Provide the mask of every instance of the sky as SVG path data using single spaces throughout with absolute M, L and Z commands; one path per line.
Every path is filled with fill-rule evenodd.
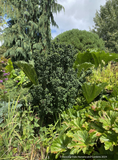
M 51 26 L 51 31 L 53 39 L 54 38 L 58 35 L 66 31 L 74 29 L 84 30 L 89 31 L 89 26 L 92 30 L 93 27 L 91 26 L 95 26 L 93 19 L 95 16 L 96 11 L 99 11 L 101 4 L 103 7 L 106 3 L 106 0 L 58 0 L 58 3 L 62 5 L 65 9 L 65 13 L 63 10 L 56 14 L 53 14 L 56 22 L 59 27 L 59 29 L 53 26 Z
M 60 28 L 55 27 L 51 25 L 51 30 L 52 38 L 54 38 L 58 35 L 66 31 L 74 29 L 84 30 L 89 31 L 89 26 L 92 29 L 95 25 L 93 19 L 95 16 L 96 11 L 99 11 L 100 9 L 101 4 L 102 6 L 105 5 L 105 4 L 107 0 L 57 0 L 57 3 L 62 5 L 65 9 L 65 12 L 62 10 L 56 14 L 53 14 L 54 18 L 54 19 L 59 27 Z M 0 45 L 1 47 L 1 42 Z

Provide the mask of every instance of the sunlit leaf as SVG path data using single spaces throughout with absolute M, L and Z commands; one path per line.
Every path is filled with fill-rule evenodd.
M 30 64 L 26 62 L 22 61 L 17 61 L 19 62 L 14 62 L 14 64 L 15 64 L 23 71 L 33 84 L 37 85 L 38 83 L 37 75 L 35 71 L 33 66 Z
M 85 82 L 82 86 L 83 94 L 86 99 L 88 103 L 92 102 L 101 92 L 105 87 L 107 84 L 106 83 L 98 84 L 100 85 L 92 84 Z

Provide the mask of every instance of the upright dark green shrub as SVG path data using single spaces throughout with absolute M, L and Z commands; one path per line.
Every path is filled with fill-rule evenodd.
M 49 122 L 50 117 L 54 118 L 56 114 L 57 115 L 67 108 L 69 108 L 73 106 L 78 93 L 79 85 L 80 87 L 79 79 L 77 78 L 77 74 L 75 70 L 73 68 L 73 64 L 75 60 L 74 55 L 78 52 L 70 45 L 62 45 L 58 43 L 54 42 L 51 47 L 50 49 L 50 53 L 44 54 L 38 54 L 34 56 L 36 72 L 38 76 L 38 79 L 39 85 L 35 85 L 31 88 L 29 92 L 30 92 L 33 98 L 32 102 L 31 103 L 35 113 L 38 113 L 40 118 L 42 119 L 44 118 L 46 123 L 50 123 Z

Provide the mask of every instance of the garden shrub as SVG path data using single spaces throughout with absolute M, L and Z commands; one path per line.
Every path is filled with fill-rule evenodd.
M 98 68 L 100 64 L 101 66 L 102 67 L 108 64 L 108 62 L 112 61 L 116 61 L 117 63 L 118 59 L 118 55 L 115 53 L 106 53 L 105 51 L 98 49 L 88 49 L 82 53 L 78 53 L 75 55 L 76 59 L 76 61 L 75 61 L 73 66 L 75 70 L 77 67 L 79 70 L 78 74 L 80 74 L 80 73 L 83 68 L 86 69 L 88 65 L 88 69 L 89 68 L 93 66 L 88 63 L 90 63 L 94 65 L 96 69 L 97 68 Z M 86 64 L 85 67 L 83 64 Z M 82 65 L 82 68 L 81 66 Z
M 117 140 L 118 134 L 118 102 L 112 98 L 107 101 L 104 101 L 100 100 L 95 102 L 91 104 L 87 107 L 83 109 L 79 110 L 72 109 L 68 109 L 61 114 L 62 120 L 63 118 L 62 124 L 59 129 L 58 127 L 57 129 L 59 134 L 54 140 L 51 147 L 51 153 L 55 154 L 56 158 L 60 156 L 65 156 L 72 155 L 74 158 L 74 155 L 87 156 L 99 156 L 103 155 L 107 157 L 105 159 L 116 160 L 118 156 L 118 138 Z M 88 158 L 83 158 L 84 160 Z M 95 158 L 92 159 L 95 160 Z
M 58 122 L 53 126 L 52 124 L 47 127 L 49 128 L 43 127 L 41 127 L 39 131 L 38 129 L 39 135 L 40 136 L 35 135 L 34 130 L 34 128 L 38 128 L 39 126 L 38 120 L 39 118 L 35 115 L 34 115 L 32 110 L 31 112 L 31 107 L 27 105 L 27 101 L 26 100 L 27 109 L 22 112 L 20 109 L 22 105 L 23 104 L 18 104 L 19 97 L 16 101 L 11 101 L 10 96 L 9 98 L 9 102 L 7 103 L 0 103 L 0 152 L 0 159 L 29 159 L 27 160 L 32 159 L 32 160 L 39 159 L 43 160 L 47 158 L 50 151 L 50 148 L 53 140 L 56 135 L 55 129 Z M 52 135 L 51 136 L 51 137 L 48 136 Z
M 4 101 L 8 102 L 9 100 L 9 95 L 13 100 L 16 96 L 17 98 L 19 94 L 21 95 L 20 100 L 21 103 L 21 100 L 23 105 L 24 101 L 24 99 L 23 101 L 24 95 L 28 95 L 26 96 L 29 100 L 30 99 L 30 95 L 28 93 L 28 88 L 24 88 L 24 86 L 26 86 L 29 81 L 29 80 L 23 71 L 19 69 L 14 69 L 12 61 L 9 59 L 7 59 L 3 57 L 1 57 L 0 62 L 0 70 L 1 68 L 0 75 L 0 101 Z
M 0 115 L 4 118 L 4 120 L 1 124 L 0 122 L 0 159 L 31 159 L 33 158 L 29 158 L 33 155 L 35 155 L 35 149 L 34 144 L 39 146 L 39 142 L 37 145 L 36 142 L 39 141 L 39 137 L 34 137 L 34 132 L 33 128 L 38 126 L 37 122 L 38 120 L 32 115 L 32 111 L 30 111 L 30 105 L 29 107 L 26 112 L 25 110 L 22 115 L 21 115 L 19 110 L 22 105 L 23 104 L 18 104 L 19 97 L 16 101 L 15 101 L 11 102 L 11 99 L 8 103 L 0 104 L 1 106 L 2 104 L 1 113 L 5 115 L 4 116 Z M 32 122 L 34 118 L 34 123 L 32 126 Z M 2 120 L 1 118 L 0 116 L 0 120 Z
M 4 56 L 2 55 L 7 51 L 8 47 L 6 47 L 3 45 L 1 46 L 0 47 L 0 58 Z
M 101 67 L 100 65 L 97 69 L 93 68 L 92 73 L 89 77 L 86 78 L 88 82 L 89 81 L 91 83 L 99 84 L 100 83 L 107 83 L 107 87 L 106 85 L 105 89 L 110 91 L 111 89 L 112 91 L 115 86 L 118 86 L 118 74 L 117 69 L 118 71 L 118 67 L 117 65 L 113 66 L 110 61 L 107 66 L 102 68 Z
M 8 63 L 8 59 L 4 58 L 5 57 L 0 57 L 0 80 L 2 80 L 5 69 L 5 67 L 6 67 Z
M 16 103 L 11 101 L 8 103 L 4 101 L 2 103 L 0 100 L 0 125 L 2 123 L 5 118 L 6 120 L 6 116 L 8 119 L 8 104 L 11 109 L 11 104 L 13 108 L 14 106 L 13 107 L 14 104 L 12 103 Z M 23 105 L 21 104 L 17 104 L 16 107 L 17 109 L 21 107 Z
M 83 83 L 87 81 L 87 77 L 94 72 L 92 67 L 96 68 L 95 69 L 95 76 L 98 76 L 98 72 L 96 72 L 96 69 L 100 67 L 98 66 L 101 66 L 101 69 L 107 66 L 110 61 L 114 61 L 114 62 L 118 60 L 118 55 L 114 53 L 108 54 L 110 53 L 105 53 L 105 51 L 98 49 L 87 49 L 86 51 L 82 53 L 78 53 L 75 55 L 76 59 L 76 60 L 73 65 L 73 67 L 77 72 L 78 77 L 81 83 L 81 85 L 82 87 L 83 85 L 85 89 L 87 87 L 85 87 Z M 86 91 L 83 92 L 83 88 L 82 90 L 79 90 L 78 97 L 76 100 L 76 104 L 78 104 L 82 108 L 86 106 L 89 100 L 87 99 L 90 99 L 90 101 L 97 100 L 100 98 L 102 98 L 103 93 L 106 94 L 107 94 L 105 90 L 103 90 L 99 92 L 96 94 L 94 94 L 93 89 L 97 88 L 96 89 L 100 87 L 100 90 L 105 87 L 102 87 L 102 88 L 99 86 L 103 84 L 98 84 L 100 83 L 99 82 L 95 84 L 91 83 L 90 85 L 88 82 L 87 86 L 88 86 Z M 103 83 L 106 83 L 106 81 L 103 81 Z M 90 91 L 89 93 L 88 89 L 89 87 Z M 96 97 L 98 99 L 93 99 Z M 86 93 L 86 97 L 85 94 L 82 93 Z M 116 80 L 115 76 L 113 79 L 115 78 Z M 95 82 L 95 81 L 96 80 L 92 81 Z M 107 86 L 108 85 L 104 86 L 107 87 Z M 102 79 L 101 82 L 102 83 Z M 88 96 L 87 94 L 88 92 Z
M 55 37 L 52 41 L 53 42 L 55 42 L 58 37 L 60 39 L 60 43 L 63 43 L 73 45 L 74 48 L 78 50 L 78 52 L 83 52 L 87 49 L 92 48 L 90 49 L 97 48 L 98 48 L 102 50 L 105 50 L 104 41 L 100 38 L 99 37 L 97 34 L 89 32 L 84 30 L 73 29 L 68 31 L 67 31 L 60 34 Z
M 39 85 L 33 85 L 31 89 L 29 91 L 31 94 L 33 98 L 32 102 L 31 102 L 34 112 L 38 113 L 40 118 L 45 118 L 47 124 L 48 122 L 49 124 L 49 118 L 53 118 L 67 108 L 71 108 L 74 104 L 77 96 L 80 85 L 79 79 L 77 78 L 77 74 L 75 70 L 74 72 L 73 65 L 75 59 L 74 55 L 77 53 L 71 45 L 66 45 L 62 44 L 62 45 L 56 42 L 54 42 L 51 47 L 50 49 L 50 53 L 45 54 L 40 54 L 34 57 L 35 65 L 34 65 L 38 79 Z M 33 106 L 37 106 L 38 107 L 33 107 Z
M 8 80 L 8 75 L 11 73 L 7 72 L 6 74 L 5 69 L 5 68 L 8 63 L 8 59 L 5 58 L 1 56 L 0 59 L 0 101 L 1 99 L 1 95 L 2 97 L 1 91 L 2 91 L 4 95 L 6 91 L 5 88 L 5 87 L 3 83 L 4 82 Z

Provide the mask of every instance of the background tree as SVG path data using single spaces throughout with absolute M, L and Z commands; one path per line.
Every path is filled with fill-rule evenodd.
M 65 8 L 61 5 L 55 2 L 57 0 L 38 0 L 32 1 L 34 0 L 20 1 L 19 3 L 19 0 L 14 1 L 10 0 L 0 0 L 4 2 L 5 2 L 5 13 L 6 11 L 9 19 L 9 17 L 12 19 L 8 22 L 9 26 L 10 27 L 5 28 L 4 31 L 3 37 L 4 41 L 4 45 L 7 46 L 7 45 L 10 47 L 5 54 L 5 56 L 7 56 L 11 57 L 12 61 L 20 60 L 24 60 L 27 61 L 31 59 L 34 52 L 41 51 L 41 46 L 42 44 L 49 48 L 50 44 L 51 37 L 50 24 L 50 18 L 51 20 L 52 25 L 53 25 L 58 27 L 55 21 L 54 20 L 53 13 L 58 11 L 58 12 Z M 43 18 L 45 14 L 45 23 L 44 20 Z
M 2 43 L 3 39 L 3 35 L 2 37 L 3 29 L 5 26 L 3 25 L 7 24 L 7 23 L 3 17 L 5 16 L 4 9 L 4 5 L 1 0 L 0 1 L 0 40 Z M 3 54 L 7 51 L 8 48 L 3 45 L 1 46 L 0 47 L 0 57 L 4 55 Z
M 56 107 L 60 107 L 56 105 L 55 106 L 55 102 L 60 100 L 53 100 L 52 104 L 51 102 L 51 98 L 55 98 L 54 97 L 55 92 L 54 88 L 57 81 L 58 75 L 51 80 L 50 85 L 46 84 L 49 82 L 47 82 L 50 76 L 50 73 L 52 73 L 52 76 L 55 76 L 55 70 L 56 71 L 60 73 L 56 73 L 60 75 L 61 71 L 60 66 L 61 68 L 60 64 L 55 65 L 55 57 L 54 59 L 55 54 L 56 51 L 52 50 L 54 51 L 54 55 L 50 58 L 49 54 L 50 56 L 51 43 L 50 45 L 51 40 L 50 19 L 52 24 L 53 25 L 58 27 L 55 21 L 54 20 L 52 12 L 53 13 L 59 11 L 64 8 L 62 6 L 56 3 L 56 0 L 31 0 L 23 1 L 23 0 L 19 2 L 19 0 L 13 1 L 12 0 L 6 2 L 6 7 L 7 9 L 7 5 L 12 7 L 12 10 L 9 9 L 8 12 L 10 12 L 12 19 L 9 22 L 9 27 L 4 30 L 5 31 L 3 35 L 4 35 L 5 45 L 9 44 L 10 48 L 6 51 L 6 56 L 15 56 L 11 58 L 14 61 L 19 60 L 23 60 L 28 61 L 28 60 L 33 58 L 34 62 L 34 68 L 37 74 L 39 85 L 35 86 L 35 85 L 29 90 L 32 94 L 33 99 L 32 106 L 34 111 L 34 107 L 36 103 L 37 107 L 39 110 L 38 111 L 41 111 L 42 115 L 40 113 L 40 118 L 44 118 L 45 114 L 45 113 L 50 112 L 51 109 L 54 108 L 57 110 Z M 79 82 L 78 81 L 78 80 L 75 76 L 77 76 L 73 69 L 70 75 L 69 76 L 69 80 L 71 74 L 73 76 L 72 72 L 74 73 L 73 85 L 70 84 L 70 87 L 75 85 L 75 81 Z M 64 86 L 57 86 L 59 90 L 57 94 L 57 98 L 61 97 L 62 96 L 58 95 L 63 92 L 61 88 Z M 44 105 L 39 103 L 43 103 L 43 99 L 45 102 L 45 97 L 48 101 L 44 109 Z M 74 101 L 71 97 L 75 96 L 74 92 L 70 98 L 69 102 Z M 47 64 L 47 62 L 49 63 L 50 61 L 49 68 L 50 69 L 46 68 L 45 68 Z M 37 89 L 40 89 L 41 87 L 41 92 L 37 93 Z M 63 90 L 67 91 L 67 85 Z M 52 84 L 54 79 L 55 81 L 54 85 Z M 52 66 L 56 66 L 53 70 Z M 46 69 L 47 73 L 44 73 L 45 69 Z M 47 75 L 45 80 L 44 82 L 45 75 Z M 39 100 L 37 102 L 37 95 Z M 52 93 L 51 97 L 50 99 L 50 97 L 51 92 Z M 63 109 L 64 107 L 65 106 L 61 106 Z M 73 63 L 75 61 L 72 61 L 72 65 Z M 66 80 L 66 78 L 64 82 L 68 81 Z M 70 63 L 68 62 L 70 66 L 71 67 Z M 77 84 L 76 83 L 76 88 L 77 88 Z M 67 98 L 64 99 L 67 101 Z M 72 54 L 71 52 L 71 56 L 72 58 Z M 60 58 L 59 61 L 60 63 Z M 47 61 L 50 60 L 49 62 Z M 65 78 L 67 77 L 66 75 Z M 73 92 L 73 87 L 72 90 Z M 39 114 L 38 112 L 36 113 Z
M 67 31 L 60 34 L 54 38 L 55 39 L 51 41 L 53 42 L 56 41 L 56 37 L 57 39 L 58 37 L 61 43 L 70 44 L 74 46 L 74 48 L 81 52 L 82 52 L 89 48 L 97 48 L 105 50 L 103 49 L 105 49 L 103 40 L 98 38 L 100 37 L 97 34 L 86 31 L 85 30 L 83 31 L 77 29 L 73 29 L 68 31 Z
M 107 0 L 106 4 L 104 6 L 100 6 L 100 12 L 96 11 L 96 14 L 93 20 L 94 20 L 95 25 L 94 29 L 90 30 L 90 31 L 99 35 L 99 37 L 103 39 L 105 43 L 106 50 L 111 53 L 114 52 L 114 53 L 118 53 L 118 0 Z
M 3 10 L 4 12 L 4 5 L 1 0 L 0 1 L 0 32 L 2 32 L 2 26 L 3 28 L 5 23 L 6 25 L 6 23 L 3 17 L 4 15 Z

